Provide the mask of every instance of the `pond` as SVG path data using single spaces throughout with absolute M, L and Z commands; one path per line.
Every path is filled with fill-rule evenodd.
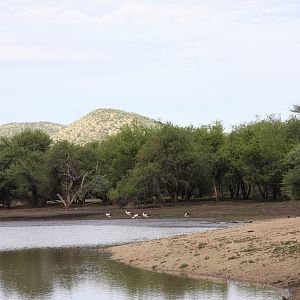
M 21 299 L 205 299 L 223 299 L 232 300 L 249 299 L 262 300 L 281 299 L 281 292 L 267 288 L 238 284 L 233 282 L 221 283 L 146 271 L 126 266 L 117 262 L 112 261 L 98 249 L 108 245 L 146 240 L 209 229 L 228 226 L 232 224 L 220 223 L 210 223 L 198 220 L 152 220 L 75 221 L 58 221 L 4 222 L 0 223 L 0 299 L 16 300 Z

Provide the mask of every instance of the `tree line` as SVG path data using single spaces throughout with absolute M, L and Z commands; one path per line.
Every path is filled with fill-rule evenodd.
M 225 132 L 221 122 L 216 122 L 210 125 L 198 127 L 181 127 L 168 123 L 155 128 L 149 128 L 136 125 L 123 127 L 119 133 L 101 142 L 95 141 L 82 146 L 73 144 L 66 141 L 53 142 L 47 134 L 37 130 L 26 130 L 10 138 L 0 138 L 0 205 L 10 207 L 13 199 L 30 202 L 33 207 L 41 207 L 54 200 L 61 202 L 67 208 L 74 204 L 84 205 L 87 198 L 100 198 L 102 204 L 118 203 L 125 206 L 128 202 L 142 204 L 155 203 L 161 205 L 194 199 L 244 199 L 283 200 L 300 198 L 300 133 L 299 106 L 295 106 L 291 116 L 286 122 L 274 116 L 233 127 L 230 133 Z

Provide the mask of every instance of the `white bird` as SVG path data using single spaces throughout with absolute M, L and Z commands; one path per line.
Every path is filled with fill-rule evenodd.
M 132 216 L 132 212 L 128 211 L 125 209 L 125 213 L 129 216 Z
M 134 216 L 132 216 L 132 219 L 135 219 L 139 217 L 139 214 L 134 214 Z
M 190 215 L 187 211 L 184 216 L 186 218 L 190 217 Z
M 147 218 L 151 217 L 151 215 L 146 213 L 143 213 L 143 217 Z
M 112 215 L 111 213 L 105 213 L 106 217 L 109 217 L 107 218 L 111 219 Z

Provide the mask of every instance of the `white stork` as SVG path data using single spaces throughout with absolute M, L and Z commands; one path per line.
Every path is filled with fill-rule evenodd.
M 131 216 L 132 216 L 132 212 L 128 211 L 125 209 L 125 211 L 126 215 Z
M 111 221 L 112 214 L 110 213 L 105 213 L 106 217 L 108 217 Z
M 151 215 L 146 213 L 143 213 L 143 217 L 147 218 L 151 217 Z

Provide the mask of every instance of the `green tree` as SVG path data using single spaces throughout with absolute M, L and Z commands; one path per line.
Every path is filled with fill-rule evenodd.
M 300 105 L 294 105 L 292 109 L 291 108 L 291 112 L 299 114 L 300 112 Z
M 135 204 L 139 204 L 144 203 L 148 200 L 153 201 L 157 201 L 160 205 L 164 205 L 165 202 L 162 191 L 162 171 L 158 163 L 150 163 L 146 165 L 137 164 L 134 169 L 129 172 L 122 180 L 118 182 L 116 188 L 110 191 L 110 198 L 122 204 L 125 204 L 130 201 L 134 199 Z
M 138 154 L 138 162 L 144 167 L 150 164 L 155 164 L 159 166 L 161 178 L 164 188 L 169 195 L 174 205 L 178 200 L 179 184 L 182 182 L 187 181 L 187 176 L 186 178 L 187 170 L 192 170 L 193 158 L 192 152 L 193 150 L 193 141 L 190 129 L 177 127 L 170 124 L 166 124 L 161 128 L 153 132 Z
M 142 126 L 136 125 L 131 126 L 124 126 L 119 133 L 107 139 L 100 143 L 98 150 L 98 155 L 99 161 L 101 165 L 103 173 L 107 175 L 113 187 L 116 187 L 118 181 L 120 181 L 126 175 L 128 171 L 133 169 L 136 163 L 136 156 L 138 152 L 141 148 L 143 144 L 147 141 L 148 136 L 151 129 Z
M 291 199 L 298 200 L 300 199 L 300 143 L 295 146 L 295 148 L 290 152 L 289 152 L 286 158 L 286 161 L 290 169 L 288 171 L 284 176 L 283 181 L 284 192 L 288 195 Z
M 241 125 L 235 128 L 229 136 L 227 141 L 225 153 L 230 164 L 232 174 L 236 174 L 241 180 L 250 182 L 252 187 L 256 186 L 259 192 L 264 199 L 269 198 L 270 193 L 275 201 L 281 194 L 281 183 L 286 167 L 284 160 L 286 154 L 293 146 L 296 140 L 300 138 L 294 134 L 299 130 L 299 122 L 290 121 L 284 122 L 274 116 L 270 116 L 264 120 Z M 294 126 L 291 131 L 291 124 Z M 249 190 L 245 192 L 248 194 Z
M 47 196 L 48 180 L 49 175 L 46 167 L 45 158 L 45 154 L 50 146 L 51 140 L 48 135 L 38 130 L 26 130 L 21 133 L 16 135 L 10 139 L 2 139 L 0 147 L 0 176 L 2 179 L 0 189 L 3 197 L 24 199 L 30 201 L 33 207 L 44 205 L 44 200 Z
M 193 170 L 198 174 L 193 174 L 193 178 L 199 178 L 197 186 L 199 187 L 200 195 L 203 192 L 210 194 L 211 189 L 213 189 L 216 200 L 220 200 L 221 186 L 224 179 L 224 176 L 227 170 L 227 163 L 223 156 L 221 151 L 225 141 L 224 129 L 221 122 L 215 122 L 213 125 L 203 126 L 194 130 L 194 140 L 197 154 L 196 152 L 194 162 L 199 165 Z
M 96 143 L 83 146 L 75 145 L 66 141 L 62 141 L 55 144 L 49 151 L 47 157 L 48 165 L 52 172 L 54 179 L 55 185 L 53 189 L 53 197 L 57 196 L 67 209 L 75 202 L 84 205 L 87 196 L 91 194 L 101 196 L 105 202 L 110 184 L 101 173 L 98 157 L 98 146 Z

